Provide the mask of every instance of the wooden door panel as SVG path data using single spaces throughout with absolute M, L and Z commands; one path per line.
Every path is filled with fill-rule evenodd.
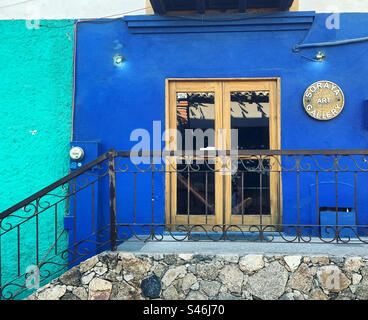
M 176 150 L 177 108 L 177 93 L 188 93 L 213 92 L 215 99 L 215 112 L 216 150 L 231 149 L 230 129 L 231 125 L 231 105 L 232 93 L 257 92 L 269 92 L 269 108 L 263 114 L 267 114 L 269 123 L 269 142 L 268 149 L 276 150 L 280 149 L 280 79 L 266 78 L 263 79 L 168 79 L 166 83 L 166 128 L 173 129 L 170 140 L 166 135 L 166 141 L 172 141 L 166 146 L 170 150 Z M 211 225 L 224 224 L 248 225 L 257 224 L 277 224 L 280 218 L 282 210 L 281 197 L 281 180 L 278 171 L 278 158 L 274 157 L 269 160 L 272 170 L 269 174 L 269 192 L 270 212 L 261 214 L 231 214 L 234 208 L 238 210 L 239 205 L 233 207 L 232 200 L 232 175 L 224 175 L 219 172 L 220 164 L 216 165 L 214 198 L 215 215 L 201 214 L 191 215 L 190 210 L 185 214 L 177 214 L 178 202 L 177 196 L 178 182 L 182 190 L 184 185 L 187 189 L 188 200 L 193 196 L 201 203 L 205 203 L 207 199 L 195 187 L 178 176 L 175 158 L 171 158 L 172 166 L 167 166 L 165 198 L 166 196 L 166 224 L 195 224 L 206 225 L 205 229 L 211 230 Z M 225 144 L 221 144 L 218 133 L 226 128 L 226 135 Z M 245 198 L 241 205 L 246 202 Z

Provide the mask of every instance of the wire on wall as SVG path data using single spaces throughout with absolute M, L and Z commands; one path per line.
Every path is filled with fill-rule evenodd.
M 149 7 L 144 7 L 146 8 L 142 8 L 124 12 L 119 13 L 105 16 L 97 18 L 83 19 L 77 21 L 79 22 L 108 22 L 113 21 L 117 19 L 119 19 L 123 16 L 128 14 L 149 9 Z M 68 24 L 60 26 L 56 26 L 40 24 L 40 27 L 51 28 L 62 28 L 69 27 L 74 25 L 74 23 L 72 24 Z M 112 19 L 108 21 L 98 21 L 102 19 L 112 18 L 115 17 L 117 18 L 113 19 Z
M 12 7 L 27 3 L 34 1 L 38 1 L 36 0 L 27 0 L 23 1 L 11 4 L 5 5 L 0 7 L 0 9 L 3 9 Z

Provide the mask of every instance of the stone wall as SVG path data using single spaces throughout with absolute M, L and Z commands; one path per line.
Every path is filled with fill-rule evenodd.
M 124 300 L 153 299 L 176 300 L 205 300 L 256 299 L 273 300 L 278 299 L 289 300 L 368 299 L 368 257 L 302 256 L 283 256 L 250 254 L 241 256 L 231 255 L 191 254 L 136 254 L 121 252 L 105 252 L 81 263 L 39 290 L 27 299 L 34 300 Z

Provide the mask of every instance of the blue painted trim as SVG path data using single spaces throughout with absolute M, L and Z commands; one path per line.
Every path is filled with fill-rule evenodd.
M 368 130 L 368 99 L 366 100 L 365 101 L 364 115 L 364 119 L 365 129 Z
M 64 229 L 67 230 L 73 230 L 74 228 L 74 216 L 65 216 L 64 219 Z
M 142 34 L 157 33 L 161 34 L 170 33 L 227 32 L 244 32 L 267 31 L 282 31 L 309 30 L 314 22 L 315 16 L 315 12 L 296 12 L 257 14 L 222 14 L 220 19 L 218 15 L 199 15 L 177 16 L 128 16 L 124 18 L 131 33 L 136 34 Z
M 182 18 L 182 20 L 196 20 L 201 22 L 204 21 L 208 21 L 212 19 L 212 21 L 233 21 L 250 19 L 269 18 L 280 18 L 287 17 L 285 18 L 306 17 L 311 16 L 316 18 L 316 11 L 296 11 L 294 12 L 277 12 L 255 13 L 243 13 L 245 14 L 237 13 L 211 14 L 207 14 L 203 15 L 199 14 L 168 15 L 163 16 L 151 15 L 128 15 L 123 17 L 123 21 L 146 21 L 150 20 L 159 21 L 174 21 L 179 19 L 177 18 Z

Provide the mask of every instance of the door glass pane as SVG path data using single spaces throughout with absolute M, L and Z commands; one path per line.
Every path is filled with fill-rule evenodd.
M 231 129 L 238 129 L 238 150 L 257 149 L 269 149 L 270 144 L 269 141 L 269 120 L 270 110 L 269 91 L 240 91 L 236 92 L 231 92 L 231 101 L 230 105 L 231 113 Z
M 181 164 L 177 165 L 178 170 L 177 177 L 177 215 L 215 215 L 215 201 L 214 197 L 215 193 L 215 187 L 214 180 L 215 182 L 214 165 L 210 164 L 199 164 L 195 161 L 190 165 Z
M 270 108 L 269 91 L 237 91 L 231 93 L 231 101 L 230 106 L 231 110 L 231 129 L 236 129 L 238 133 L 238 137 L 237 146 L 239 150 L 269 149 L 270 145 L 269 132 L 269 124 Z M 237 215 L 243 214 L 246 215 L 270 215 L 270 176 L 267 170 L 268 160 L 263 160 L 260 164 L 258 159 L 252 160 L 239 160 L 237 170 L 232 176 L 232 214 Z M 232 148 L 236 148 L 235 141 L 232 141 Z
M 200 150 L 206 148 L 211 148 L 215 147 L 214 135 L 215 121 L 215 96 L 214 92 L 196 92 L 192 93 L 180 92 L 177 95 L 177 130 L 181 133 L 182 150 Z M 181 149 L 179 145 L 177 149 Z
M 263 160 L 260 165 L 259 159 L 249 160 L 243 159 L 238 161 L 238 168 L 236 173 L 232 175 L 232 214 L 237 215 L 270 215 L 270 183 L 269 164 L 269 160 Z
M 214 92 L 178 92 L 176 97 L 177 101 L 177 129 L 182 137 L 178 137 L 178 150 L 209 150 L 215 148 L 215 137 L 214 133 L 215 125 L 215 96 Z M 194 159 L 191 164 L 177 164 L 177 215 L 215 215 L 215 201 L 214 197 L 215 193 L 215 182 L 214 165 L 210 163 Z

